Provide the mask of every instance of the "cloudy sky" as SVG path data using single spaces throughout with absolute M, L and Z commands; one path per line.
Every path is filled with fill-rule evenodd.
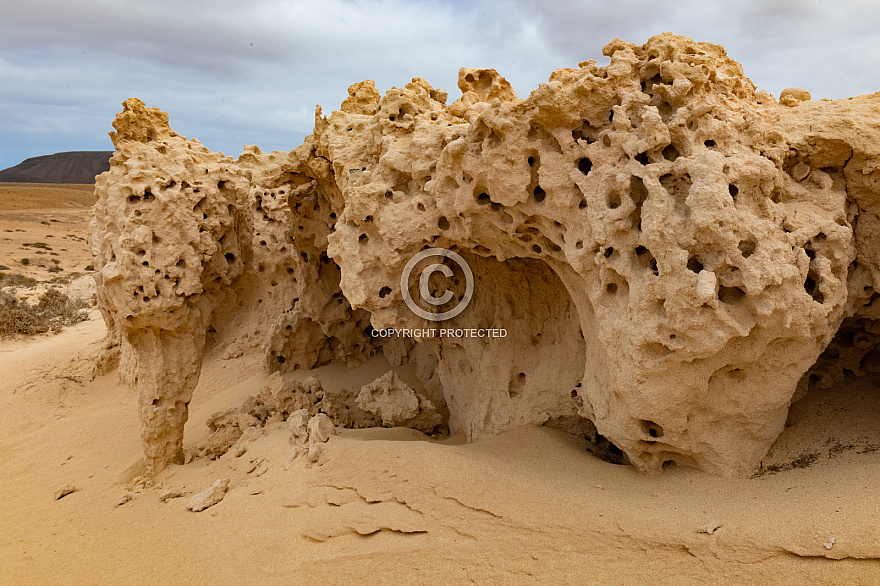
M 456 76 L 460 66 L 497 68 L 523 98 L 556 68 L 574 66 L 587 58 L 606 64 L 600 48 L 615 37 L 642 44 L 650 35 L 669 31 L 724 45 L 758 87 L 777 95 L 785 87 L 802 87 L 817 97 L 841 98 L 880 90 L 880 0 L 607 1 L 475 0 L 33 0 L 17 2 L 4 0 L 0 18 L 0 169 L 11 166 L 28 157 L 68 150 L 112 150 L 107 133 L 123 99 L 137 97 L 170 113 L 172 126 L 186 137 L 197 137 L 209 148 L 237 156 L 245 144 L 258 144 L 265 150 L 294 148 L 312 128 L 315 104 L 321 104 L 326 114 L 341 104 L 350 83 L 373 78 L 381 92 L 420 76 L 457 98 Z

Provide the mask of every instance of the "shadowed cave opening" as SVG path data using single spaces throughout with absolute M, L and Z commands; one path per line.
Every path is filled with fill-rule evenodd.
M 487 433 L 498 433 L 524 424 L 536 424 L 559 429 L 585 439 L 588 451 L 607 461 L 618 464 L 629 463 L 623 451 L 600 434 L 591 420 L 583 416 L 582 380 L 588 358 L 578 310 L 564 283 L 546 261 L 532 258 L 510 258 L 500 262 L 483 248 L 480 255 L 470 250 L 459 251 L 471 268 L 475 282 L 473 299 L 467 309 L 459 316 L 442 324 L 446 328 L 505 328 L 508 336 L 489 340 L 474 338 L 432 340 L 440 358 L 438 370 L 451 417 L 450 430 L 463 431 L 472 439 Z M 461 283 L 449 282 L 454 290 Z
M 814 364 L 803 376 L 792 400 L 784 430 L 762 461 L 758 475 L 775 473 L 814 465 L 821 461 L 851 455 L 870 454 L 880 451 L 880 403 L 877 398 L 880 387 L 880 322 L 876 310 L 869 305 L 854 316 L 844 320 L 835 336 Z

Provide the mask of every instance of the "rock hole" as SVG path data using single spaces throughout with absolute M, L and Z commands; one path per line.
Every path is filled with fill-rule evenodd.
M 533 195 L 536 201 L 536 202 L 540 203 L 544 201 L 546 196 L 545 190 L 539 186 L 536 186 L 533 191 Z
M 584 175 L 588 175 L 591 170 L 592 166 L 592 161 L 588 158 L 585 157 L 578 160 L 578 168 L 580 172 Z
M 615 251 L 613 247 L 607 247 L 604 252 L 603 254 L 605 258 L 609 258 L 613 255 Z
M 441 216 L 438 221 L 438 227 L 442 230 L 448 230 L 451 226 L 449 221 L 446 216 Z
M 369 239 L 367 235 L 365 234 L 361 234 L 359 238 L 359 242 L 360 244 L 364 244 L 368 242 Z
M 636 155 L 635 160 L 641 164 L 641 165 L 645 165 L 649 164 L 649 162 L 648 157 L 646 152 L 643 152 Z
M 633 225 L 637 230 L 641 230 L 641 212 L 642 206 L 646 200 L 648 195 L 648 191 L 644 184 L 642 179 L 636 176 L 632 176 L 631 178 L 629 195 L 635 206 L 632 216 L 633 221 Z
M 663 157 L 667 160 L 671 162 L 675 161 L 679 157 L 679 153 L 677 149 L 674 145 L 670 144 L 665 147 L 662 152 Z
M 643 420 L 642 425 L 645 431 L 650 437 L 655 438 L 662 438 L 664 435 L 664 430 L 660 425 L 648 420 Z
M 621 199 L 620 195 L 616 192 L 611 192 L 608 196 L 608 207 L 611 209 L 617 209 L 621 204 Z
M 744 240 L 739 243 L 738 247 L 741 253 L 744 258 L 748 258 L 755 252 L 756 246 L 756 242 L 749 240 Z
M 713 148 L 716 146 L 716 142 L 714 140 L 710 139 L 705 141 L 704 140 L 704 145 L 708 148 Z
M 659 275 L 659 273 L 656 259 L 646 247 L 642 246 L 638 246 L 635 250 L 636 255 L 642 265 L 646 268 L 652 271 L 655 276 Z
M 530 167 L 534 166 L 535 162 L 535 157 L 531 156 L 529 158 L 528 156 L 527 162 Z
M 702 271 L 704 267 L 702 263 L 694 256 L 689 258 L 687 264 L 687 268 L 693 272 L 698 273 Z
M 718 294 L 719 300 L 724 303 L 731 304 L 735 303 L 743 298 L 746 293 L 741 287 L 732 287 L 720 286 Z
M 490 197 L 487 193 L 483 192 L 482 192 L 477 196 L 477 200 L 480 205 L 487 205 L 491 202 Z
M 384 299 L 387 295 L 391 293 L 391 289 L 389 287 L 385 286 L 383 287 L 382 287 L 379 293 L 379 297 Z
M 818 303 L 822 304 L 824 301 L 824 296 L 820 288 L 819 283 L 820 277 L 812 269 L 808 274 L 804 284 L 805 291 Z
M 582 240 L 578 240 L 575 245 L 575 248 L 578 249 L 578 250 L 583 249 L 583 242 Z
M 618 288 L 617 284 L 612 282 L 613 283 L 608 283 L 606 286 L 606 292 L 613 295 L 617 293 L 618 289 Z
M 540 246 L 536 244 L 532 246 L 532 249 L 535 253 L 540 254 L 542 253 L 542 250 Z
M 737 186 L 733 184 L 729 184 L 729 193 L 731 197 L 735 199 L 738 194 L 739 191 Z
M 611 147 L 612 143 L 612 142 L 610 138 L 607 134 L 603 137 L 603 145 L 606 147 Z

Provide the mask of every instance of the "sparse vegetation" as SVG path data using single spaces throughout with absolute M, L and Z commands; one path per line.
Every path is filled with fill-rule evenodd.
M 12 294 L 6 291 L 0 291 L 0 336 L 8 336 L 18 334 L 26 334 L 30 335 L 50 331 L 58 332 L 65 326 L 72 325 L 89 319 L 85 303 L 79 300 L 72 300 L 58 288 L 48 290 L 37 304 L 32 306 L 20 300 Z M 19 275 L 12 275 L 3 277 L 1 283 L 6 286 L 10 277 L 22 277 Z
M 36 279 L 18 274 L 8 274 L 0 272 L 0 288 L 5 287 L 29 286 L 37 283 Z
M 30 265 L 31 262 L 29 258 L 22 258 L 20 261 L 20 262 L 23 266 L 27 266 Z

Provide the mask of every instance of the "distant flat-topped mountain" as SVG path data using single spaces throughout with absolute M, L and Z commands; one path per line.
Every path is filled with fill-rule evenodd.
M 17 165 L 0 171 L 0 182 L 49 183 L 65 183 L 86 184 L 95 182 L 95 176 L 109 170 L 109 161 L 114 151 L 73 151 L 29 158 Z

